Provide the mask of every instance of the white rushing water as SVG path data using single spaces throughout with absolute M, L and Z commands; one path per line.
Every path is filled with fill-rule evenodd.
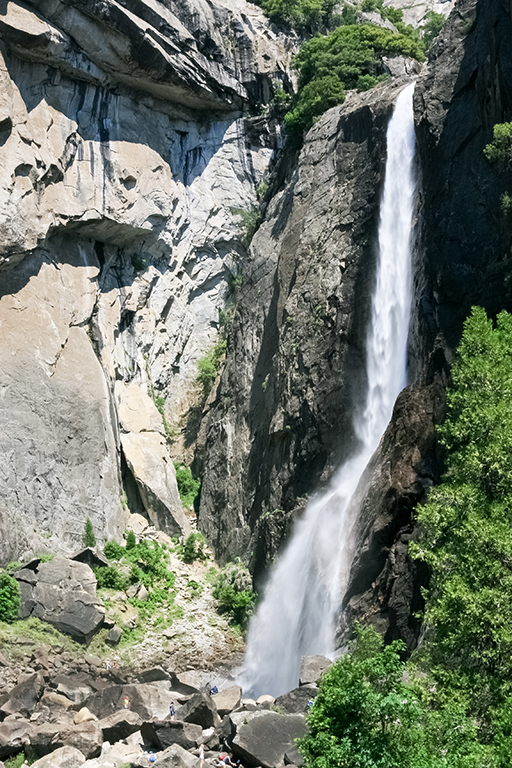
M 250 624 L 242 686 L 246 694 L 258 695 L 268 693 L 277 696 L 297 686 L 301 655 L 312 654 L 333 655 L 335 626 L 353 555 L 353 534 L 358 511 L 358 499 L 364 490 L 359 487 L 362 475 L 389 422 L 396 397 L 406 383 L 406 353 L 412 289 L 411 266 L 411 236 L 415 190 L 413 163 L 415 144 L 412 100 L 414 87 L 412 83 L 399 94 L 387 132 L 387 157 L 379 225 L 377 270 L 367 342 L 367 391 L 365 407 L 354 415 L 354 428 L 359 441 L 358 448 L 336 473 L 328 490 L 311 502 L 272 571 L 262 601 Z

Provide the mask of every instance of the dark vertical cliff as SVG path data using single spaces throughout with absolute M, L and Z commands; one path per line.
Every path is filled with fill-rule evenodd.
M 383 138 L 392 103 L 401 84 L 396 82 L 363 96 L 352 96 L 343 107 L 330 110 L 309 133 L 296 169 L 273 200 L 252 246 L 253 267 L 247 272 L 231 338 L 228 361 L 207 418 L 203 456 L 204 480 L 199 523 L 222 558 L 249 553 L 257 577 L 274 557 L 305 497 L 327 479 L 352 443 L 350 410 L 360 402 L 363 380 L 364 331 L 368 313 L 378 203 L 384 158 Z M 494 124 L 511 118 L 512 57 L 511 4 L 502 0 L 459 0 L 418 81 L 414 100 L 421 185 L 416 232 L 416 296 L 410 343 L 411 375 L 416 383 L 400 396 L 390 425 L 368 471 L 369 485 L 358 526 L 358 548 L 345 601 L 346 618 L 370 620 L 391 639 L 400 635 L 413 648 L 420 626 L 411 613 L 421 608 L 420 587 L 428 577 L 408 557 L 408 542 L 414 534 L 414 509 L 442 471 L 436 451 L 435 426 L 443 416 L 445 384 L 464 320 L 472 304 L 482 304 L 492 312 L 511 307 L 509 223 L 501 217 L 499 199 L 510 180 L 498 174 L 481 153 L 491 138 Z

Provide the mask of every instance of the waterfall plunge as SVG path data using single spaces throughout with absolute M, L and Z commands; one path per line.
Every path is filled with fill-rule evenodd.
M 334 650 L 335 623 L 348 578 L 353 552 L 353 534 L 358 511 L 358 501 L 364 489 L 358 488 L 363 473 L 389 422 L 396 397 L 406 383 L 406 352 L 411 299 L 411 235 L 415 189 L 413 167 L 415 141 L 412 100 L 414 88 L 412 83 L 399 94 L 387 132 L 387 158 L 380 214 L 377 272 L 367 339 L 367 376 L 368 386 L 365 408 L 354 415 L 354 427 L 360 446 L 337 472 L 328 490 L 310 503 L 273 570 L 262 601 L 249 627 L 248 642 L 242 685 L 246 693 L 279 695 L 297 686 L 301 656 L 307 654 L 331 655 Z

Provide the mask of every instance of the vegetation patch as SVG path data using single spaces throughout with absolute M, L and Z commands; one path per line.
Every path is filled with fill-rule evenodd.
M 17 619 L 21 600 L 21 591 L 17 580 L 4 571 L 0 571 L 0 621 L 8 623 L 12 623 Z
M 420 60 L 424 58 L 423 45 L 414 36 L 398 33 L 369 24 L 340 26 L 329 35 L 315 37 L 303 45 L 295 59 L 295 65 L 299 71 L 299 90 L 293 109 L 285 115 L 285 124 L 291 136 L 300 139 L 303 134 L 326 109 L 343 102 L 347 89 L 367 90 L 386 78 L 382 65 L 382 56 L 400 54 Z
M 243 630 L 247 627 L 249 619 L 253 612 L 256 595 L 252 588 L 252 578 L 247 568 L 238 560 L 228 564 L 222 571 L 210 573 L 210 577 L 213 588 L 212 593 L 214 598 L 219 601 L 219 612 L 229 615 L 231 624 Z
M 184 506 L 190 508 L 194 508 L 194 504 L 200 490 L 201 482 L 193 477 L 191 468 L 175 460 L 174 464 L 178 489 L 181 501 Z
M 198 362 L 198 371 L 197 380 L 201 385 L 203 389 L 203 396 L 207 397 L 211 390 L 219 372 L 226 352 L 227 346 L 227 341 L 221 338 Z

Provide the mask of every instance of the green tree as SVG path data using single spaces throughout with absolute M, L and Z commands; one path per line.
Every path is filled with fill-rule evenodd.
M 494 325 L 482 308 L 474 308 L 466 322 L 452 373 L 453 382 L 448 392 L 448 408 L 445 422 L 439 429 L 440 442 L 445 452 L 445 472 L 441 484 L 432 490 L 426 504 L 417 511 L 422 533 L 418 542 L 411 547 L 412 554 L 429 564 L 432 573 L 428 596 L 426 620 L 431 632 L 427 648 L 436 678 L 453 695 L 457 690 L 471 702 L 473 710 L 489 723 L 489 708 L 502 707 L 512 691 L 512 316 L 505 312 L 499 314 Z
M 0 571 L 0 620 L 10 624 L 17 619 L 21 600 L 21 591 L 17 580 L 4 571 Z
M 301 31 L 314 32 L 331 24 L 333 10 L 336 4 L 335 0 L 263 0 L 262 5 L 264 12 L 272 22 Z
M 84 533 L 83 538 L 83 542 L 85 547 L 90 547 L 94 548 L 96 545 L 96 539 L 94 533 L 93 526 L 89 518 L 87 518 L 85 525 Z
M 299 741 L 299 747 L 304 757 L 307 768 L 471 768 L 483 768 L 491 765 L 492 752 L 478 743 L 476 725 L 472 719 L 467 717 L 463 707 L 456 704 L 435 708 L 429 705 L 423 688 L 417 683 L 404 684 L 405 662 L 400 658 L 405 646 L 401 641 L 396 641 L 385 647 L 381 638 L 373 629 L 355 625 L 356 640 L 349 653 L 343 656 L 324 673 L 319 684 L 320 691 L 308 716 L 309 733 Z
M 134 548 L 136 545 L 136 539 L 135 534 L 133 530 L 129 530 L 127 534 L 126 539 L 126 550 L 130 550 Z
M 187 466 L 175 460 L 174 465 L 178 489 L 182 503 L 185 507 L 193 508 L 194 504 L 199 492 L 201 483 L 200 480 L 194 478 L 191 469 Z
M 228 614 L 232 623 L 241 629 L 245 629 L 252 614 L 256 597 L 252 587 L 252 578 L 247 568 L 238 559 L 232 563 L 228 563 L 224 569 L 214 577 L 212 593 L 214 598 L 219 601 L 219 612 Z
M 295 65 L 299 72 L 299 89 L 293 108 L 285 117 L 286 125 L 290 134 L 298 139 L 327 108 L 343 102 L 346 90 L 356 88 L 363 90 L 373 86 L 385 77 L 382 62 L 382 56 L 396 53 L 422 60 L 424 56 L 423 45 L 417 36 L 395 32 L 369 24 L 342 25 L 326 36 L 316 36 L 304 44 L 295 58 Z
M 422 37 L 427 51 L 431 46 L 433 41 L 439 34 L 445 22 L 445 18 L 443 14 L 436 13 L 432 11 L 427 11 L 425 15 L 425 23 L 422 28 Z
M 227 344 L 226 340 L 221 340 L 216 343 L 207 354 L 198 361 L 198 371 L 197 381 L 203 386 L 203 394 L 205 397 L 210 393 L 220 368 L 226 352 Z

